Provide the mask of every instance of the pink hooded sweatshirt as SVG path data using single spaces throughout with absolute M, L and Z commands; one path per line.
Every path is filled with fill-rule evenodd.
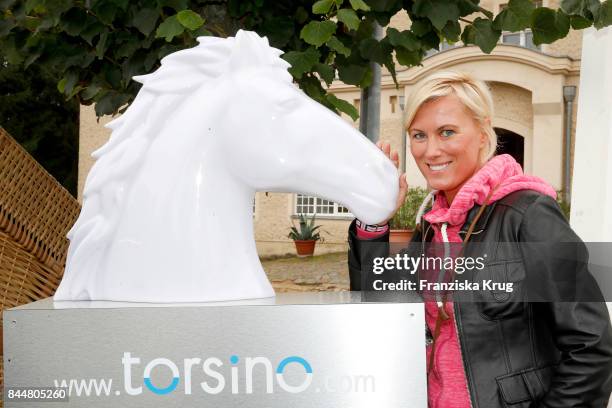
M 433 192 L 434 202 L 432 209 L 422 217 L 432 224 L 435 233 L 432 241 L 438 243 L 463 241 L 458 233 L 465 221 L 468 213 L 475 204 L 482 205 L 489 192 L 499 185 L 488 202 L 490 204 L 517 190 L 533 190 L 556 198 L 556 191 L 544 181 L 536 177 L 524 175 L 520 166 L 511 155 L 503 154 L 490 159 L 483 167 L 462 186 L 449 206 L 443 193 Z M 471 405 L 458 337 L 452 302 L 447 302 L 445 309 L 450 318 L 442 321 L 439 334 L 436 342 L 433 366 L 428 378 L 428 394 L 429 408 L 469 408 Z M 438 312 L 438 303 L 429 300 L 425 303 L 426 315 L 426 323 L 433 334 Z M 431 344 L 427 349 L 427 362 L 430 362 Z

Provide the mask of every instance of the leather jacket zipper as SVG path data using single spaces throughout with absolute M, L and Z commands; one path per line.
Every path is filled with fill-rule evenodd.
M 461 338 L 460 334 L 460 330 L 461 318 L 456 316 L 460 316 L 457 303 L 453 301 L 454 316 L 455 326 L 456 333 L 460 348 L 460 352 L 465 374 L 466 378 L 466 384 L 469 396 L 470 407 L 474 407 L 474 403 L 475 399 L 471 389 L 470 384 L 472 381 L 467 365 L 464 355 L 465 355 L 465 350 Z
M 428 233 L 431 228 L 431 224 L 429 222 L 426 230 L 422 236 L 422 251 L 421 251 L 424 256 L 425 249 L 424 247 L 425 245 L 425 241 Z

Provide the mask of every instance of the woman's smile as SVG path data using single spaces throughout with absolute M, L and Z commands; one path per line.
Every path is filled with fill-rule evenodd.
M 448 162 L 438 163 L 427 163 L 427 164 L 429 168 L 432 172 L 441 172 L 447 169 L 452 162 L 450 161 L 446 161 Z

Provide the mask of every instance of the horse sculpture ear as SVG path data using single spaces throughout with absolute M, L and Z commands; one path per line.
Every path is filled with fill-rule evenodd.
M 274 62 L 274 57 L 278 56 L 274 48 L 270 47 L 267 37 L 261 37 L 256 33 L 251 31 L 239 30 L 236 35 L 232 54 L 229 63 L 229 70 L 234 71 L 259 66 L 271 66 Z

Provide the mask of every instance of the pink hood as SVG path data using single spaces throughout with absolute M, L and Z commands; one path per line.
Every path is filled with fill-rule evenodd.
M 491 159 L 469 180 L 465 183 L 455 197 L 449 208 L 445 195 L 441 192 L 436 192 L 433 208 L 423 217 L 432 224 L 441 223 L 447 223 L 451 227 L 456 226 L 461 227 L 464 223 L 468 213 L 475 204 L 482 205 L 486 197 L 493 188 L 499 186 L 491 198 L 489 204 L 494 202 L 515 191 L 528 189 L 537 191 L 556 199 L 556 192 L 548 183 L 537 177 L 524 174 L 520 165 L 508 154 L 502 154 Z

